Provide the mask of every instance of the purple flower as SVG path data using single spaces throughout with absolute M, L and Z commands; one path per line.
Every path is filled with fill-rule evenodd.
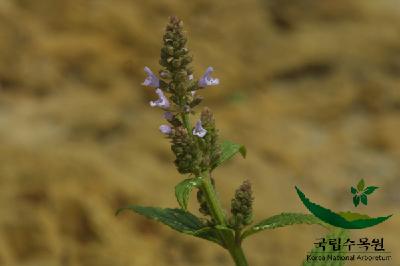
M 199 87 L 200 87 L 204 88 L 202 87 L 217 85 L 219 84 L 219 79 L 217 78 L 212 78 L 211 76 L 211 72 L 213 72 L 213 68 L 212 67 L 208 67 L 206 71 L 203 76 L 202 76 L 198 82 Z
M 174 116 L 172 112 L 171 112 L 168 111 L 164 113 L 164 118 L 168 121 L 169 121 L 173 120 Z
M 148 76 L 147 77 L 142 84 L 142 85 L 147 86 L 158 88 L 159 86 L 159 80 L 147 66 L 144 69 Z
M 160 98 L 155 101 L 150 101 L 150 106 L 155 107 L 155 106 L 166 109 L 169 108 L 170 104 L 167 98 L 164 94 L 162 90 L 158 88 L 157 87 L 156 92 Z
M 193 128 L 193 135 L 195 135 L 201 138 L 205 136 L 207 132 L 207 130 L 205 130 L 202 126 L 202 124 L 200 120 L 196 123 L 194 130 Z
M 172 128 L 168 125 L 161 125 L 159 128 L 160 132 L 167 135 L 171 134 L 172 130 Z

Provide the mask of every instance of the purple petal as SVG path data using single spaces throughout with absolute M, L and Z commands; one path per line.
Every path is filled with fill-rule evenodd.
M 206 71 L 203 76 L 202 76 L 198 82 L 199 87 L 203 87 L 210 86 L 218 85 L 219 83 L 219 79 L 217 78 L 213 78 L 211 77 L 211 73 L 214 71 L 212 67 L 208 67 Z
M 194 130 L 193 128 L 193 135 L 195 135 L 201 138 L 205 136 L 207 132 L 207 130 L 205 130 L 202 126 L 202 124 L 200 120 L 196 123 Z
M 144 69 L 148 76 L 147 77 L 142 84 L 142 85 L 146 86 L 155 87 L 155 88 L 159 87 L 159 80 L 147 66 Z
M 159 128 L 160 132 L 164 134 L 168 135 L 172 132 L 172 128 L 168 125 L 161 125 Z
M 167 121 L 171 121 L 174 117 L 173 113 L 168 111 L 164 113 L 164 117 Z
M 164 94 L 162 90 L 158 88 L 157 87 L 156 92 L 160 98 L 155 101 L 150 101 L 150 106 L 155 107 L 157 106 L 158 107 L 166 109 L 170 107 L 170 104 L 167 98 Z

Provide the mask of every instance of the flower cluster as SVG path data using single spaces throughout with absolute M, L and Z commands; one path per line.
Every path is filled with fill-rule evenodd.
M 235 195 L 231 202 L 231 211 L 232 215 L 230 223 L 232 227 L 237 228 L 241 228 L 252 223 L 252 204 L 254 199 L 252 195 L 251 185 L 249 181 L 247 180 L 236 190 Z
M 181 20 L 173 16 L 170 19 L 163 37 L 163 46 L 161 50 L 161 57 L 159 62 L 162 68 L 159 72 L 159 77 L 153 73 L 151 69 L 147 67 L 143 68 L 147 75 L 142 85 L 155 88 L 158 99 L 150 101 L 150 106 L 161 108 L 164 112 L 164 117 L 168 124 L 164 124 L 159 127 L 160 132 L 170 139 L 172 143 L 171 148 L 176 157 L 175 163 L 180 173 L 189 173 L 198 174 L 210 168 L 218 158 L 219 154 L 219 146 L 217 140 L 217 133 L 211 111 L 207 108 L 201 113 L 201 118 L 197 120 L 193 128 L 190 123 L 189 114 L 194 114 L 194 108 L 202 102 L 202 97 L 198 96 L 196 91 L 205 87 L 219 85 L 219 79 L 211 76 L 212 72 L 214 71 L 212 67 L 208 67 L 203 75 L 197 81 L 194 77 L 192 68 L 189 65 L 192 59 L 186 46 L 187 39 L 183 30 L 183 24 Z

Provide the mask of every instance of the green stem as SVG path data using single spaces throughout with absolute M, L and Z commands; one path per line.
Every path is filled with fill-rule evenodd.
M 218 225 L 227 226 L 226 218 L 213 186 L 211 182 L 211 178 L 208 171 L 201 174 L 203 180 L 201 189 L 202 189 L 207 201 L 213 218 Z M 226 233 L 222 232 L 218 232 L 218 234 L 225 246 L 228 250 L 232 258 L 237 266 L 248 266 L 246 258 L 241 247 L 241 243 L 237 240 L 238 235 L 233 237 Z M 183 112 L 181 113 L 182 121 L 184 126 L 190 135 L 191 126 L 188 113 Z
M 248 262 L 247 261 L 244 253 L 240 245 L 235 244 L 230 248 L 228 248 L 230 254 L 234 261 L 236 265 L 237 266 L 248 266 Z
M 212 185 L 210 176 L 208 172 L 204 172 L 202 176 L 203 180 L 202 185 L 202 189 L 204 193 L 210 209 L 211 214 L 216 223 L 223 226 L 227 226 L 226 218 L 224 214 L 220 203 L 216 195 L 216 193 Z M 236 265 L 237 266 L 248 266 L 247 261 L 240 244 L 239 241 L 235 241 L 235 238 L 226 234 L 220 231 L 218 234 L 228 250 Z
M 182 119 L 184 127 L 187 129 L 189 135 L 190 134 L 191 134 L 190 132 L 191 128 L 190 124 L 189 115 L 186 113 L 182 113 Z

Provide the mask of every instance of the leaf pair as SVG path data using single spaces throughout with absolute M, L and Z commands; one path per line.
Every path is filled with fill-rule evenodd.
M 365 183 L 364 179 L 362 179 L 358 182 L 357 187 L 358 188 L 351 187 L 351 192 L 354 196 L 353 197 L 353 203 L 356 207 L 359 205 L 360 201 L 365 205 L 369 204 L 368 203 L 368 199 L 367 195 L 369 195 L 373 193 L 379 187 L 373 186 L 369 186 L 365 188 Z
M 203 181 L 203 177 L 195 177 L 186 179 L 179 183 L 175 188 L 175 194 L 181 209 L 173 208 L 144 207 L 134 205 L 119 209 L 116 215 L 125 210 L 131 210 L 150 219 L 158 221 L 177 231 L 200 238 L 205 239 L 226 247 L 225 243 L 221 239 L 230 239 L 229 241 L 235 241 L 235 232 L 231 229 L 227 227 L 219 225 L 211 227 L 203 223 L 199 218 L 187 211 L 188 201 L 192 190 L 201 186 Z M 261 221 L 243 232 L 240 237 L 240 241 L 249 236 L 264 230 L 287 226 L 297 224 L 317 224 L 329 227 L 324 222 L 312 215 L 297 213 L 282 213 Z M 230 159 L 239 152 L 244 158 L 246 155 L 246 150 L 244 146 L 228 141 L 224 141 L 221 146 L 222 153 L 220 159 L 214 164 L 213 169 Z
M 162 223 L 179 232 L 211 241 L 225 247 L 224 243 L 220 240 L 219 233 L 229 237 L 233 242 L 234 236 L 234 232 L 232 229 L 219 225 L 212 227 L 207 226 L 196 216 L 182 209 L 178 209 L 151 207 L 147 207 L 132 205 L 118 210 L 116 214 L 117 215 L 125 210 L 130 210 L 135 212 L 148 218 Z M 249 236 L 267 229 L 271 229 L 298 224 L 318 224 L 327 227 L 327 225 L 313 215 L 297 213 L 283 213 L 270 217 L 260 222 L 243 232 L 241 236 L 242 240 Z
M 214 242 L 224 247 L 226 246 L 221 240 L 220 235 L 224 235 L 225 239 L 234 239 L 234 232 L 232 229 L 219 225 L 212 227 L 205 225 L 199 218 L 187 211 L 187 208 L 190 194 L 194 188 L 199 188 L 203 181 L 202 177 L 195 177 L 186 179 L 179 183 L 175 188 L 175 195 L 181 209 L 173 208 L 144 207 L 142 206 L 132 205 L 118 210 L 116 215 L 125 210 L 131 210 L 150 219 L 158 221 L 177 231 Z M 230 159 L 239 152 L 244 158 L 246 155 L 246 148 L 242 145 L 234 143 L 230 141 L 224 141 L 221 145 L 221 155 L 219 160 L 214 163 L 212 170 Z

